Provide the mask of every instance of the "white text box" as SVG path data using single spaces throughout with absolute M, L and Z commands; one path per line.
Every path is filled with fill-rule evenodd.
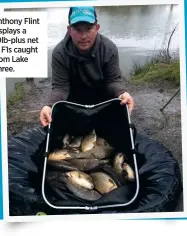
M 0 17 L 0 76 L 13 77 L 47 77 L 48 66 L 47 63 L 48 38 L 47 25 L 47 12 L 4 12 Z

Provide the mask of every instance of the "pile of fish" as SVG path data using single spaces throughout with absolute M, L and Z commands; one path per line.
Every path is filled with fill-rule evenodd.
M 68 190 L 75 196 L 81 199 L 89 201 L 96 201 L 102 196 L 116 189 L 121 185 L 118 184 L 127 181 L 135 181 L 135 176 L 134 172 L 132 168 L 128 163 L 127 157 L 122 153 L 116 153 L 115 149 L 111 146 L 102 138 L 97 136 L 95 130 L 94 130 L 83 137 L 71 137 L 70 135 L 66 134 L 62 141 L 62 148 L 49 153 L 47 164 L 53 170 L 48 170 L 46 174 L 46 178 L 48 182 L 56 187 L 64 189 L 64 184 Z M 107 166 L 109 172 L 101 171 L 103 170 L 97 168 L 101 166 Z

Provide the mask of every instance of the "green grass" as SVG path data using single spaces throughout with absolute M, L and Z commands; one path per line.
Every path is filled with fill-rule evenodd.
M 24 88 L 24 84 L 23 82 L 19 82 L 15 84 L 15 89 L 13 93 L 8 97 L 7 102 L 7 107 L 8 115 L 12 114 L 11 113 L 12 108 L 11 110 L 11 108 L 20 102 L 20 100 L 24 97 L 25 93 Z
M 178 86 L 180 83 L 180 64 L 179 59 L 174 58 L 174 59 L 168 57 L 166 51 L 163 50 L 163 51 L 158 54 L 149 61 L 143 66 L 137 63 L 134 63 L 133 71 L 132 76 L 132 82 L 136 83 L 151 82 L 160 82 L 164 80 L 170 81 L 171 82 Z

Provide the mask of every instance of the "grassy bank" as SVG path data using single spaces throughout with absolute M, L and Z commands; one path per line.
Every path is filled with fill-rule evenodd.
M 16 104 L 18 104 L 20 100 L 24 97 L 25 93 L 24 86 L 24 82 L 19 82 L 15 84 L 15 89 L 13 93 L 10 93 L 12 94 L 8 97 L 7 102 L 7 115 L 8 117 L 11 116 L 12 112 L 13 112 L 12 109 L 15 105 L 16 107 Z
M 134 64 L 134 66 L 132 74 L 132 82 L 136 83 L 151 82 L 159 82 L 166 81 L 166 80 L 171 82 L 177 86 L 180 84 L 180 65 L 179 58 L 168 58 L 165 54 L 161 53 L 160 54 L 154 57 L 145 64 L 146 65 L 141 66 L 137 63 Z

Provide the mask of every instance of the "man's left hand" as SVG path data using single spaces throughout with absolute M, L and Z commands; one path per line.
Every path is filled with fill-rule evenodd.
M 118 97 L 123 100 L 121 102 L 120 104 L 122 105 L 127 104 L 130 112 L 131 113 L 134 108 L 134 101 L 130 94 L 126 92 L 122 94 Z

